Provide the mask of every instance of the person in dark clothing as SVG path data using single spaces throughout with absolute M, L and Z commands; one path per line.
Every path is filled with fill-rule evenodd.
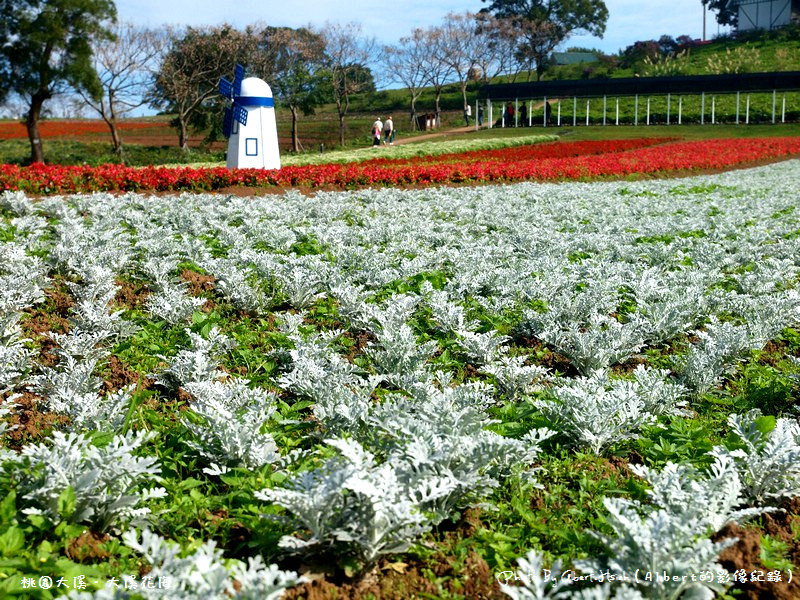
M 551 106 L 549 102 L 545 102 L 544 108 L 545 116 L 545 120 L 548 125 L 551 123 L 551 117 L 552 111 Z
M 519 112 L 520 114 L 520 123 L 522 127 L 528 126 L 527 125 L 528 118 L 527 111 L 527 107 L 525 103 L 524 102 Z

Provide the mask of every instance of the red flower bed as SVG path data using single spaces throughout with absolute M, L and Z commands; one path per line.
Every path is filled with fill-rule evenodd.
M 39 123 L 40 136 L 44 138 L 51 138 L 67 136 L 79 136 L 88 134 L 109 133 L 109 128 L 104 122 L 89 120 L 47 120 Z M 24 123 L 17 121 L 0 122 L 0 139 L 28 138 L 27 130 Z M 124 131 L 158 128 L 163 125 L 154 122 L 132 121 L 120 121 L 117 126 Z
M 435 164 L 457 162 L 461 164 L 473 162 L 484 162 L 488 160 L 500 160 L 504 161 L 567 157 L 603 154 L 628 150 L 661 144 L 666 142 L 675 141 L 676 138 L 635 138 L 633 139 L 566 142 L 561 141 L 535 144 L 492 150 L 484 150 L 445 154 L 404 159 L 378 158 L 360 162 L 364 165 L 379 165 L 383 166 L 425 164 Z
M 720 169 L 761 160 L 800 154 L 800 137 L 777 138 L 723 139 L 669 143 L 657 146 L 640 147 L 615 151 L 632 141 L 609 142 L 603 154 L 575 154 L 587 150 L 586 142 L 548 144 L 551 154 L 541 154 L 538 146 L 528 149 L 529 154 L 518 148 L 472 153 L 469 160 L 419 163 L 408 161 L 388 164 L 358 163 L 285 167 L 279 170 L 156 167 L 138 168 L 110 165 L 98 167 L 33 165 L 25 168 L 9 165 L 0 165 L 0 190 L 24 190 L 41 194 L 117 190 L 131 191 L 142 190 L 214 190 L 230 186 L 266 187 L 271 186 L 291 186 L 352 188 L 373 185 L 396 185 L 499 181 L 506 182 L 530 180 L 564 180 L 627 176 L 631 174 Z

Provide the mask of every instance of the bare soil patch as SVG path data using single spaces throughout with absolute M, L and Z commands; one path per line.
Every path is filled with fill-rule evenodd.
M 759 527 L 744 527 L 734 524 L 727 525 L 712 538 L 713 542 L 728 538 L 739 538 L 735 544 L 722 552 L 718 561 L 729 573 L 743 568 L 747 575 L 747 581 L 735 583 L 732 589 L 739 592 L 739 597 L 749 600 L 797 600 L 800 596 L 800 583 L 795 577 L 789 582 L 787 573 L 782 572 L 780 581 L 767 581 L 768 568 L 763 565 L 761 557 L 761 535 L 766 534 L 786 543 L 789 549 L 789 556 L 795 566 L 795 572 L 800 571 L 800 540 L 795 532 L 800 526 L 800 496 L 785 502 L 781 505 L 782 511 L 764 514 L 758 521 Z

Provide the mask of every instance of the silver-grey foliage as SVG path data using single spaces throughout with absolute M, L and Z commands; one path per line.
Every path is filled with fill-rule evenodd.
M 275 462 L 279 457 L 277 447 L 271 435 L 261 431 L 275 411 L 275 395 L 250 389 L 245 380 L 228 379 L 224 381 L 209 380 L 186 383 L 184 389 L 194 397 L 190 406 L 197 419 L 193 421 L 184 418 L 183 422 L 196 439 L 187 441 L 188 445 L 200 453 L 210 464 L 203 471 L 212 474 L 221 474 L 235 467 L 253 469 Z
M 404 464 L 377 463 L 373 454 L 365 450 L 356 441 L 337 439 L 326 442 L 338 451 L 338 455 L 328 459 L 318 468 L 300 473 L 284 488 L 265 489 L 255 494 L 258 498 L 284 507 L 291 512 L 293 521 L 299 529 L 309 531 L 304 537 L 284 537 L 280 543 L 283 548 L 294 551 L 330 550 L 335 547 L 352 552 L 361 560 L 370 563 L 383 554 L 405 551 L 412 541 L 431 527 L 420 506 L 448 493 L 454 484 L 451 480 L 437 477 L 419 478 L 409 483 L 403 475 Z
M 665 379 L 667 372 L 647 369 L 641 367 L 634 370 L 634 380 L 611 379 L 606 371 L 595 371 L 592 375 L 569 380 L 561 380 L 542 397 L 534 400 L 534 404 L 552 423 L 552 427 L 563 434 L 573 446 L 584 447 L 599 455 L 615 442 L 636 437 L 641 427 L 653 423 L 658 415 L 685 415 L 684 404 L 681 400 L 684 388 Z
M 278 600 L 286 589 L 306 580 L 293 572 L 280 570 L 276 565 L 266 565 L 260 556 L 249 558 L 247 564 L 237 560 L 226 561 L 214 541 L 205 542 L 190 554 L 181 557 L 181 547 L 144 528 L 140 535 L 134 530 L 127 530 L 122 537 L 127 546 L 141 554 L 151 567 L 148 575 L 155 581 L 162 579 L 168 582 L 168 587 L 146 588 L 140 585 L 136 592 L 147 600 L 156 599 L 190 599 L 227 600 L 231 598 L 241 600 Z M 76 594 L 70 597 L 74 600 L 101 600 L 96 596 Z
M 140 520 L 149 513 L 149 509 L 141 504 L 149 498 L 164 495 L 163 488 L 142 489 L 146 484 L 157 481 L 160 470 L 157 460 L 151 457 L 139 457 L 133 454 L 156 435 L 142 432 L 116 436 L 104 447 L 94 446 L 86 435 L 54 431 L 51 442 L 24 446 L 18 458 L 3 464 L 3 470 L 14 475 L 18 482 L 21 501 L 27 507 L 23 512 L 43 515 L 55 523 L 64 520 L 92 525 L 99 532 L 126 521 Z M 70 489 L 74 497 L 74 506 L 68 515 L 59 509 L 59 502 Z
M 714 454 L 721 459 L 726 457 L 733 461 L 737 468 L 742 484 L 742 494 L 751 502 L 761 506 L 770 501 L 774 503 L 800 494 L 800 424 L 797 420 L 789 418 L 777 418 L 773 429 L 766 434 L 757 421 L 762 414 L 758 409 L 754 409 L 743 415 L 731 414 L 728 419 L 728 423 L 739 447 L 731 451 L 721 446 L 716 447 Z

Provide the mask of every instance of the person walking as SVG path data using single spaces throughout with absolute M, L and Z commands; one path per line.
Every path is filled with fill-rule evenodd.
M 483 108 L 483 104 L 479 104 L 478 107 L 477 112 L 478 126 L 481 127 L 483 123 L 484 112 Z
M 471 108 L 470 104 L 466 104 L 464 109 L 464 113 L 465 125 L 469 126 L 472 113 L 471 112 Z
M 525 103 L 524 101 L 519 111 L 521 126 L 526 128 L 528 119 L 527 107 Z
M 394 133 L 394 129 L 392 117 L 393 116 L 389 115 L 383 125 L 383 133 L 384 137 L 383 142 L 384 145 L 393 145 Z
M 373 149 L 379 147 L 381 139 L 381 135 L 383 128 L 383 124 L 380 117 L 378 117 L 372 126 L 373 145 Z

